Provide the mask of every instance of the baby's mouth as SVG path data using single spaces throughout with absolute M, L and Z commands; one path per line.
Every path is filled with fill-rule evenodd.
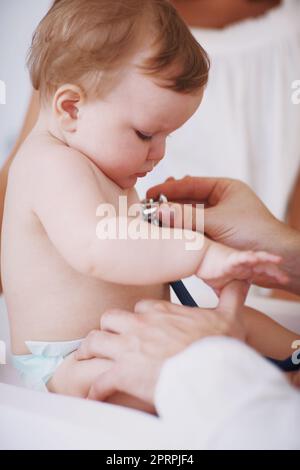
M 152 164 L 152 168 L 146 170 L 141 172 L 136 173 L 134 176 L 139 177 L 144 177 L 149 173 L 151 173 L 157 164 L 154 161 Z

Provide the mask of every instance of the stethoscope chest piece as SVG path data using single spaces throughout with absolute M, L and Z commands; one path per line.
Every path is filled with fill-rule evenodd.
M 153 224 L 159 227 L 160 223 L 158 215 L 158 212 L 160 205 L 164 203 L 168 203 L 168 199 L 165 195 L 161 194 L 158 200 L 152 199 L 154 198 L 149 199 L 145 199 L 141 201 L 142 211 L 142 216 L 144 220 L 145 221 Z

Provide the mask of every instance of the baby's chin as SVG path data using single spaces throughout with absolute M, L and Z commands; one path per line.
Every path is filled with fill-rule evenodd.
M 128 181 L 126 183 L 126 187 L 122 188 L 124 189 L 128 189 L 133 188 L 136 184 L 138 180 L 138 179 L 142 179 L 146 177 L 149 173 L 150 172 L 144 172 L 140 173 L 137 173 L 133 175 L 128 177 Z
M 131 175 L 133 176 L 128 176 L 128 177 L 116 180 L 112 180 L 123 190 L 128 190 L 134 188 L 138 179 L 138 176 L 136 175 Z
M 95 164 L 95 165 L 103 174 L 103 175 L 115 184 L 122 190 L 128 190 L 134 188 L 136 184 L 138 177 L 137 175 L 132 175 L 120 177 L 114 175 L 104 171 L 100 164 L 98 163 L 96 159 L 92 158 L 89 159 Z

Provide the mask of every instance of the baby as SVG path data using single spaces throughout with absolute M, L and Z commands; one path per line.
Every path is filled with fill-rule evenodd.
M 118 227 L 123 222 L 118 211 L 120 196 L 126 197 L 128 206 L 140 202 L 134 187 L 137 180 L 152 170 L 164 156 L 167 137 L 186 122 L 200 106 L 210 66 L 207 56 L 169 2 L 164 0 L 61 0 L 56 2 L 37 28 L 29 57 L 29 68 L 34 88 L 41 92 L 41 112 L 35 127 L 21 148 L 10 169 L 3 225 L 2 266 L 4 291 L 9 314 L 14 361 L 29 386 L 41 390 L 86 397 L 94 379 L 111 365 L 105 358 L 78 362 L 74 358 L 74 352 L 88 332 L 98 328 L 101 314 L 112 307 L 132 310 L 140 298 L 169 299 L 168 282 L 195 274 L 218 290 L 233 279 L 250 279 L 254 272 L 262 272 L 285 283 L 285 277 L 278 268 L 279 258 L 268 253 L 240 252 L 215 243 L 196 233 L 188 233 L 203 247 L 196 250 L 186 250 L 186 241 L 180 229 L 173 229 L 171 237 L 161 237 L 166 228 L 154 227 L 157 237 L 145 239 L 99 237 L 97 226 L 97 207 L 109 203 L 117 212 L 112 218 Z M 118 403 L 128 403 L 129 397 L 118 397 Z M 148 228 L 147 222 L 140 223 Z

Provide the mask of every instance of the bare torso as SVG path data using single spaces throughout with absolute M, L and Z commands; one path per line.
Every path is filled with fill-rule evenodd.
M 99 328 L 101 314 L 106 310 L 112 308 L 120 308 L 132 310 L 136 302 L 142 298 L 169 299 L 169 286 L 123 286 L 109 283 L 77 273 L 61 256 L 49 239 L 44 228 L 32 209 L 32 201 L 34 197 L 31 180 L 38 176 L 35 172 L 33 152 L 41 158 L 49 143 L 46 136 L 30 136 L 24 144 L 11 167 L 6 197 L 2 244 L 2 270 L 4 291 L 10 319 L 12 349 L 15 354 L 24 354 L 29 353 L 24 343 L 26 340 L 37 341 L 65 341 L 83 338 L 93 329 Z M 109 203 L 115 205 L 122 190 L 103 175 L 88 159 L 86 163 L 92 165 L 99 183 Z M 133 188 L 127 192 L 129 204 L 139 200 Z

